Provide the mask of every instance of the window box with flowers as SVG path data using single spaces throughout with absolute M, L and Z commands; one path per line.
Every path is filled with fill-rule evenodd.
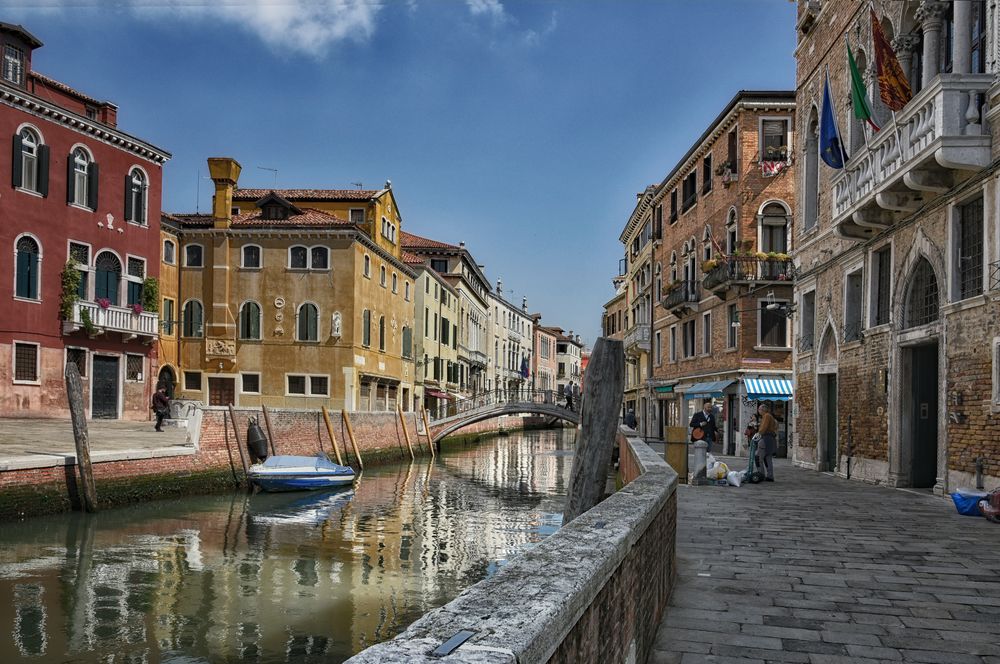
M 108 309 L 111 305 L 111 299 L 100 297 L 102 298 L 96 298 L 95 303 L 102 309 Z
M 718 165 L 715 169 L 715 175 L 720 177 L 724 186 L 727 186 L 736 180 L 736 177 L 733 171 L 731 162 L 727 161 Z

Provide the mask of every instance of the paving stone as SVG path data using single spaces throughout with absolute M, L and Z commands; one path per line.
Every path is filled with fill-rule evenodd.
M 899 661 L 903 659 L 902 653 L 897 649 L 882 647 L 875 647 L 867 645 L 863 645 L 847 644 L 846 647 L 849 654 L 854 657 L 862 657 L 875 658 L 880 660 Z
M 782 639 L 782 644 L 784 649 L 797 652 L 802 652 L 816 654 L 846 654 L 846 649 L 844 645 L 810 640 Z

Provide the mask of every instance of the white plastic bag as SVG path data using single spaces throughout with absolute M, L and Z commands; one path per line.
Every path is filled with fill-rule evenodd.
M 729 485 L 737 487 L 741 486 L 741 473 L 737 471 L 731 471 L 726 475 L 726 479 Z
M 719 462 L 715 458 L 710 452 L 706 458 L 706 467 L 710 469 Z

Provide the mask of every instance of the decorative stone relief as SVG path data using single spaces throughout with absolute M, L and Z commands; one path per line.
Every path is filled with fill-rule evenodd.
M 282 309 L 285 305 L 285 299 L 279 296 L 275 298 L 274 303 L 275 308 L 280 309 Z
M 236 355 L 236 345 L 235 341 L 222 339 L 209 339 L 206 343 L 206 354 L 209 356 L 222 356 L 231 357 Z
M 274 331 L 274 335 L 277 336 L 282 336 L 284 333 L 283 327 L 279 325 L 275 327 Z
M 283 321 L 283 314 L 281 311 L 277 311 L 279 312 L 276 312 L 274 317 L 275 321 L 279 323 Z
M 339 311 L 335 311 L 332 316 L 331 329 L 331 336 L 339 338 L 342 336 L 342 315 Z

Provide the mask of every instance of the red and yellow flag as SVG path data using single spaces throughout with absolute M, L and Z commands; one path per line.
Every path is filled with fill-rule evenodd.
M 870 8 L 871 23 L 877 75 L 880 91 L 880 97 L 887 107 L 894 111 L 902 110 L 906 104 L 912 97 L 912 93 L 908 80 L 884 31 L 878 20 L 874 9 Z

